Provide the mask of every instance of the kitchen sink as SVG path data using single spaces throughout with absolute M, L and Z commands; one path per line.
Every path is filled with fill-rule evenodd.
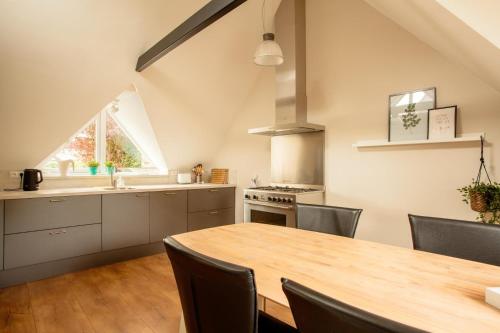
M 117 190 L 132 190 L 137 188 L 135 187 L 128 186 L 124 187 L 116 188 L 109 186 L 107 187 L 102 187 L 103 190 L 110 190 L 108 191 Z

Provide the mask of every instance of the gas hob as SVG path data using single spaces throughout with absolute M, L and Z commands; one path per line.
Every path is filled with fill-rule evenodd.
M 324 191 L 319 189 L 298 187 L 278 186 L 266 186 L 264 187 L 258 187 L 245 189 L 244 194 L 245 202 L 255 204 L 280 205 L 288 207 L 294 206 L 297 203 L 307 203 L 320 204 L 322 201 Z

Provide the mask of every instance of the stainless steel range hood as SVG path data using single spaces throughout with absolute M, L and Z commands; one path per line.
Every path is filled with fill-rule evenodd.
M 276 67 L 276 93 L 275 116 L 275 125 L 257 128 L 249 129 L 248 134 L 254 134 L 272 136 L 324 131 L 325 127 L 322 125 L 307 123 L 306 75 L 306 54 L 305 21 L 305 0 L 282 0 L 275 16 L 276 40 L 281 47 L 284 55 L 284 60 L 283 64 Z

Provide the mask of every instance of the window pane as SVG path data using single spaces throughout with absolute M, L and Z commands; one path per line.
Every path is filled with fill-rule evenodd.
M 111 116 L 107 115 L 106 120 L 106 160 L 114 163 L 117 168 L 123 169 L 133 169 L 151 166 L 149 161 L 142 155 L 140 151 L 113 119 Z
M 87 161 L 88 162 L 95 159 L 96 143 L 96 122 L 94 121 L 74 137 L 50 160 L 45 167 L 47 169 L 57 169 L 57 160 L 73 160 L 75 164 L 75 169 L 82 169 L 86 168 Z

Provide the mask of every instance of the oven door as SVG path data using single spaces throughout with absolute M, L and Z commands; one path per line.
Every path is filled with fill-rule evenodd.
M 244 208 L 244 222 L 251 222 L 268 224 L 280 226 L 292 227 L 296 227 L 295 215 L 295 211 L 293 207 L 283 207 L 275 205 L 269 204 L 252 203 L 251 201 L 245 201 Z

